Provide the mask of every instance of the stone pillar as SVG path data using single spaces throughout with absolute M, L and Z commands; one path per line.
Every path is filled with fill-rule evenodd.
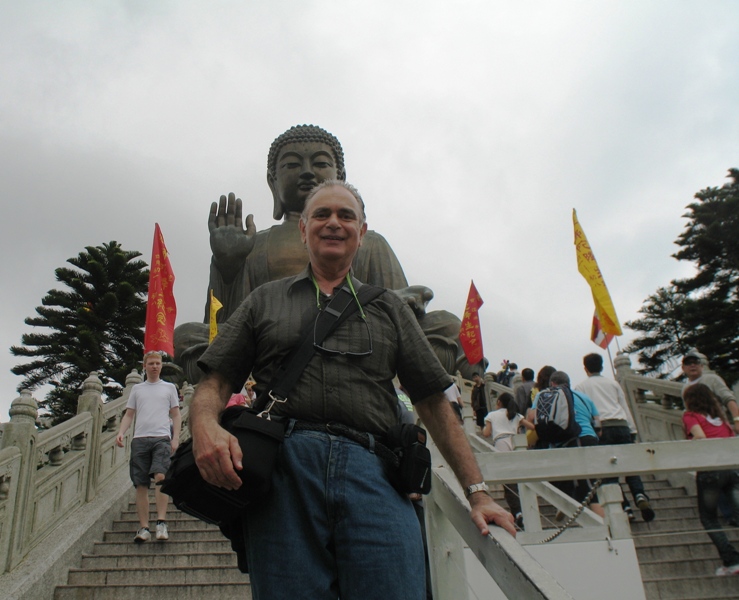
M 618 352 L 614 361 L 614 367 L 616 371 L 616 378 L 620 384 L 625 376 L 634 374 L 635 373 L 631 367 L 631 363 L 629 355 L 624 352 Z
M 2 442 L 4 448 L 15 446 L 21 451 L 21 466 L 16 484 L 16 493 L 13 524 L 4 524 L 12 529 L 8 561 L 9 570 L 15 567 L 22 559 L 24 555 L 23 549 L 26 540 L 28 525 L 31 514 L 31 510 L 25 510 L 29 502 L 30 492 L 37 468 L 36 444 L 37 434 L 35 423 L 38 416 L 38 403 L 32 396 L 30 391 L 22 390 L 19 397 L 14 400 L 9 411 L 10 421 L 4 425 L 4 430 Z
M 183 408 L 189 409 L 195 391 L 195 387 L 190 384 L 186 381 L 183 384 L 182 388 L 183 404 Z
M 134 368 L 127 376 L 126 379 L 125 386 L 121 394 L 121 397 L 126 399 L 126 403 L 134 385 L 141 383 L 143 379 L 140 373 Z
M 629 355 L 622 351 L 617 353 L 616 357 L 614 360 L 614 365 L 616 372 L 616 378 L 622 389 L 640 437 L 645 427 L 645 423 L 639 408 L 639 404 L 644 404 L 645 400 L 643 391 L 635 389 L 633 394 L 630 393 L 625 383 L 626 377 L 636 375 L 636 373 L 631 367 L 631 363 Z
M 103 418 L 103 405 L 102 396 L 103 386 L 101 381 L 98 377 L 97 372 L 93 371 L 83 383 L 83 392 L 79 397 L 77 415 L 87 412 L 91 414 L 93 419 L 91 434 L 91 439 L 87 440 L 86 447 L 88 463 L 87 476 L 86 502 L 90 502 L 95 497 L 100 470 L 101 438 L 103 430 L 107 425 Z

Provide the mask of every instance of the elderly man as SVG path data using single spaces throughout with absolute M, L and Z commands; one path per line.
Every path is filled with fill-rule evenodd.
M 273 478 L 274 490 L 266 502 L 245 514 L 246 545 L 254 598 L 379 599 L 424 598 L 424 562 L 419 526 L 410 501 L 391 486 L 383 462 L 374 452 L 344 437 L 320 428 L 335 422 L 379 438 L 397 421 L 397 402 L 392 383 L 396 372 L 418 413 L 466 491 L 472 508 L 471 517 L 483 535 L 488 533 L 488 523 L 496 523 L 514 535 L 512 516 L 490 499 L 468 443 L 443 393 L 453 381 L 440 365 L 408 306 L 397 295 L 386 292 L 362 307 L 362 311 L 345 321 L 312 357 L 285 404 L 274 407 L 273 412 L 291 417 Z M 207 374 L 196 390 L 190 420 L 196 459 L 205 480 L 231 490 L 242 485 L 236 472 L 244 461 L 258 457 L 243 457 L 236 439 L 218 425 L 218 417 L 229 396 L 251 371 L 260 394 L 280 363 L 299 340 L 300 331 L 345 283 L 354 289 L 363 285 L 351 275 L 351 263 L 367 232 L 363 203 L 356 189 L 342 181 L 329 180 L 310 191 L 299 224 L 301 239 L 308 249 L 309 264 L 300 274 L 257 287 L 245 300 L 221 330 L 198 364 Z
M 682 369 L 688 380 L 683 388 L 683 396 L 686 389 L 694 384 L 701 383 L 705 384 L 719 400 L 725 408 L 730 424 L 732 424 L 735 432 L 739 434 L 739 409 L 734 394 L 721 377 L 714 373 L 704 373 L 703 356 L 696 350 L 694 349 L 687 352 L 682 359 Z

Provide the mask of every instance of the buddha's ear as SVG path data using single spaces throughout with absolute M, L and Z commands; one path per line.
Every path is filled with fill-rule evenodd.
M 342 170 L 337 170 L 337 180 L 346 181 L 346 173 L 345 169 L 340 169 Z
M 267 173 L 267 178 L 268 184 L 273 196 L 273 218 L 276 220 L 281 220 L 284 215 L 284 212 L 281 200 L 278 193 L 275 179 L 274 175 L 269 171 Z

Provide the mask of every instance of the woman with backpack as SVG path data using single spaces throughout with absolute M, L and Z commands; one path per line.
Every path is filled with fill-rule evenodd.
M 509 452 L 513 450 L 513 436 L 518 432 L 520 427 L 530 430 L 534 430 L 534 425 L 517 412 L 517 406 L 512 394 L 505 392 L 498 397 L 496 409 L 486 415 L 484 421 L 483 436 L 491 438 L 495 450 L 499 452 Z M 517 484 L 504 484 L 504 496 L 511 512 L 515 518 L 516 524 L 519 528 L 523 529 L 523 521 Z
M 711 540 L 716 547 L 724 564 L 715 571 L 717 576 L 739 575 L 739 553 L 729 541 L 719 522 L 717 513 L 719 495 L 724 492 L 731 501 L 733 516 L 735 521 L 739 519 L 739 470 L 721 470 L 719 471 L 699 471 L 696 475 L 699 517 Z M 686 388 L 683 394 L 686 410 L 682 417 L 687 439 L 709 439 L 734 437 L 734 431 L 727 421 L 723 408 L 708 386 L 698 383 Z
M 550 378 L 550 387 L 538 393 L 528 414 L 528 418 L 535 426 L 538 437 L 537 449 L 598 446 L 599 412 L 591 399 L 585 395 L 571 390 L 569 377 L 564 371 L 555 371 Z M 583 480 L 553 482 L 553 485 L 577 501 L 583 504 L 590 495 L 594 485 L 591 480 Z M 605 514 L 601 505 L 592 496 L 588 507 L 601 518 Z

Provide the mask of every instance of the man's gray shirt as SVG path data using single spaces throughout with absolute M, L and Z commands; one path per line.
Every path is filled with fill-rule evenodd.
M 271 412 L 318 423 L 336 422 L 380 435 L 397 422 L 397 400 L 392 379 L 396 375 L 414 403 L 444 390 L 452 384 L 452 379 L 444 370 L 420 328 L 412 311 L 397 294 L 387 291 L 364 307 L 370 334 L 359 312 L 355 312 L 323 343 L 323 347 L 350 352 L 367 351 L 371 340 L 373 350 L 370 356 L 346 356 L 316 352 L 304 370 L 285 403 L 275 405 Z M 317 291 L 307 266 L 299 275 L 261 285 L 249 295 L 226 323 L 220 326 L 218 335 L 197 364 L 206 372 L 217 371 L 227 378 L 235 392 L 239 390 L 251 372 L 256 382 L 255 390 L 259 396 L 271 380 L 278 366 L 300 341 L 304 326 L 314 323 L 318 311 L 317 302 L 324 308 L 331 298 Z M 356 290 L 363 284 L 351 278 Z

